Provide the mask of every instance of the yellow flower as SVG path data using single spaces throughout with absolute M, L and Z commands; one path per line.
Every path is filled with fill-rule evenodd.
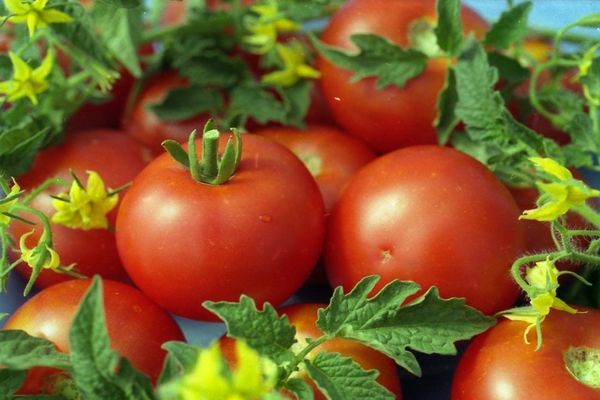
M 22 2 L 19 0 L 5 0 L 4 3 L 11 15 L 4 17 L 4 20 L 9 19 L 15 23 L 26 23 L 28 28 L 29 34 L 31 36 L 35 33 L 36 29 L 43 28 L 52 23 L 65 23 L 70 22 L 74 19 L 66 13 L 53 9 L 45 9 L 48 0 L 35 0 L 32 2 Z
M 530 287 L 527 292 L 530 298 L 530 306 L 517 308 L 508 311 L 503 316 L 511 320 L 526 321 L 528 325 L 524 333 L 525 342 L 529 343 L 527 336 L 532 328 L 535 328 L 538 333 L 538 348 L 541 344 L 541 324 L 552 309 L 564 311 L 574 314 L 576 310 L 557 297 L 556 291 L 559 286 L 558 279 L 560 273 L 553 262 L 549 259 L 536 263 L 534 267 L 528 269 L 525 278 Z
M 277 52 L 284 65 L 281 70 L 269 73 L 262 77 L 263 83 L 276 84 L 286 87 L 295 85 L 301 78 L 316 79 L 322 75 L 317 70 L 306 64 L 305 57 L 302 47 L 299 43 L 293 43 L 288 46 L 280 45 L 276 45 Z
M 9 52 L 9 56 L 12 63 L 14 72 L 11 80 L 0 83 L 0 93 L 7 95 L 8 101 L 14 101 L 26 96 L 33 104 L 37 104 L 38 100 L 36 95 L 46 90 L 48 86 L 46 79 L 52 69 L 54 60 L 53 54 L 50 51 L 43 60 L 39 67 L 33 69 L 15 53 Z
M 259 54 L 265 54 L 272 49 L 276 42 L 279 32 L 292 32 L 300 30 L 301 25 L 298 23 L 282 16 L 279 11 L 277 1 L 273 0 L 267 0 L 267 1 L 251 6 L 250 9 L 255 15 L 249 15 L 245 20 L 245 26 L 249 34 L 244 37 L 244 42 L 250 46 L 252 52 Z
M 546 173 L 553 178 L 553 182 L 548 183 L 538 182 L 537 185 L 542 195 L 541 200 L 542 204 L 538 207 L 534 209 L 524 211 L 519 219 L 526 219 L 542 221 L 551 221 L 556 219 L 565 214 L 574 207 L 584 205 L 589 198 L 600 196 L 600 191 L 590 188 L 583 182 L 574 178 L 569 170 L 550 158 L 531 157 L 530 159 L 538 169 Z
M 196 365 L 190 374 L 186 375 L 178 385 L 178 392 L 180 400 L 252 400 L 257 399 L 273 390 L 276 384 L 277 368 L 273 362 L 262 357 L 242 341 L 236 341 L 237 369 L 228 371 L 218 343 L 214 343 L 207 349 L 200 352 Z
M 108 228 L 108 221 L 106 216 L 118 203 L 118 194 L 113 194 L 107 193 L 104 183 L 98 174 L 93 171 L 88 171 L 88 176 L 87 187 L 84 188 L 78 180 L 74 179 L 67 198 L 65 193 L 61 194 L 51 201 L 56 211 L 51 218 L 52 222 L 76 229 L 83 229 Z
M 38 245 L 30 249 L 26 245 L 26 239 L 35 231 L 30 231 L 20 237 L 19 245 L 21 254 L 20 258 L 31 267 L 35 269 L 38 268 L 58 270 L 60 266 L 60 259 L 58 253 L 52 248 L 47 245 Z
M 9 213 L 13 206 L 18 200 L 17 195 L 20 191 L 20 186 L 13 179 L 13 185 L 10 190 L 9 194 L 6 194 L 5 201 L 0 203 L 0 226 L 4 226 L 8 225 L 10 221 L 10 217 L 4 213 Z

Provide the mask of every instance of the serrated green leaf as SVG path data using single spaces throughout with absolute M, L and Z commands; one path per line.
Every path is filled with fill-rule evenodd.
M 168 352 L 157 385 L 159 386 L 181 376 L 192 369 L 196 363 L 200 349 L 196 346 L 182 342 L 171 341 L 163 344 L 162 348 Z
M 259 124 L 264 124 L 271 121 L 284 121 L 287 114 L 287 110 L 283 103 L 278 100 L 273 94 L 257 85 L 249 83 L 234 88 L 231 93 L 231 98 L 229 106 L 230 120 L 236 117 L 244 121 L 248 118 L 254 118 Z
M 463 38 L 463 32 L 461 14 L 461 5 L 460 0 L 437 0 L 436 4 L 438 20 L 436 28 L 434 29 L 437 39 L 438 46 L 447 53 L 451 55 L 456 55 L 461 49 Z
M 290 392 L 294 394 L 297 400 L 314 400 L 314 395 L 313 390 L 310 386 L 305 380 L 296 378 L 296 379 L 292 378 L 285 382 L 285 388 Z
M 456 354 L 456 348 L 454 342 L 467 339 L 489 328 L 496 320 L 482 314 L 478 311 L 465 305 L 464 299 L 440 299 L 436 288 L 432 288 L 416 300 L 405 306 L 401 306 L 405 299 L 418 290 L 418 286 L 412 282 L 392 281 L 373 297 L 367 298 L 378 278 L 368 277 L 360 281 L 348 295 L 344 296 L 339 287 L 335 290 L 329 305 L 325 310 L 319 310 L 317 325 L 325 334 L 355 340 L 382 352 L 394 359 L 397 363 L 415 375 L 420 375 L 421 369 L 415 357 L 408 349 L 414 350 L 430 354 Z
M 498 21 L 493 24 L 487 33 L 484 42 L 487 45 L 493 46 L 500 49 L 506 49 L 512 44 L 522 40 L 526 36 L 528 29 L 528 17 L 533 5 L 529 0 L 518 4 L 506 11 L 502 13 Z
M 487 55 L 489 63 L 492 67 L 496 68 L 499 74 L 499 79 L 516 85 L 525 82 L 529 76 L 529 70 L 525 67 L 524 67 L 515 59 L 498 52 L 491 52 Z
M 15 370 L 26 370 L 35 366 L 41 366 L 58 368 L 63 369 L 69 369 L 71 365 L 67 354 L 57 351 L 55 344 L 45 339 L 31 336 L 25 332 L 20 330 L 0 330 L 0 364 L 7 368 Z
M 394 395 L 376 381 L 378 374 L 376 370 L 365 371 L 352 358 L 343 356 L 338 353 L 321 352 L 312 361 L 305 360 L 306 369 L 310 377 L 324 394 L 331 400 L 361 400 L 365 399 L 376 400 L 389 400 L 394 399 Z
M 280 88 L 277 89 L 283 101 L 285 107 L 286 113 L 283 123 L 286 125 L 290 125 L 302 128 L 304 125 L 304 121 L 310 105 L 311 99 L 311 91 L 314 84 L 312 81 L 302 80 L 292 86 Z
M 141 77 L 141 70 L 138 53 L 138 47 L 143 29 L 143 5 L 138 5 L 137 7 L 123 8 L 118 8 L 103 2 L 95 2 L 92 11 L 92 15 L 98 26 L 99 35 L 103 38 L 105 44 L 117 60 L 121 62 L 134 77 Z M 132 3 L 136 0 L 109 0 L 112 1 L 123 1 Z
M 200 85 L 209 86 L 213 85 L 223 87 L 232 87 L 250 76 L 247 65 L 244 61 L 238 58 L 234 58 L 224 53 L 220 50 L 216 51 L 212 49 L 210 50 L 204 50 L 201 55 L 188 58 L 181 57 L 174 62 L 175 67 L 179 70 L 181 75 L 188 78 L 191 82 Z
M 289 349 L 295 342 L 295 328 L 290 325 L 286 316 L 279 316 L 274 307 L 268 303 L 264 304 L 263 310 L 257 310 L 254 300 L 242 294 L 239 303 L 227 302 L 206 302 L 202 305 L 225 322 L 229 336 L 243 340 L 252 348 L 260 354 L 269 358 L 281 366 L 286 366 L 294 357 L 294 353 Z
M 223 100 L 220 94 L 195 85 L 188 87 L 171 89 L 161 103 L 153 104 L 149 107 L 161 120 L 168 121 L 180 121 L 188 119 L 203 113 L 209 113 L 214 112 L 223 106 Z
M 448 141 L 454 129 L 460 121 L 460 119 L 455 112 L 458 101 L 458 96 L 456 86 L 456 80 L 454 70 L 450 68 L 447 72 L 445 85 L 438 97 L 437 109 L 438 113 L 436 118 L 435 125 L 437 131 L 438 141 L 439 145 L 445 145 Z
M 11 398 L 15 393 L 22 385 L 24 383 L 27 372 L 26 370 L 13 370 L 4 368 L 0 370 L 0 398 L 4 399 Z
M 96 275 L 81 302 L 73 320 L 69 333 L 70 358 L 72 363 L 72 373 L 74 380 L 84 397 L 91 400 L 113 399 L 150 400 L 154 399 L 153 391 L 148 377 L 133 368 L 130 362 L 111 350 L 104 311 L 101 279 Z
M 354 34 L 350 38 L 359 49 L 356 53 L 329 46 L 314 38 L 313 41 L 317 49 L 326 59 L 340 67 L 354 71 L 352 82 L 368 77 L 377 77 L 376 87 L 380 89 L 392 85 L 400 87 L 404 86 L 406 82 L 419 75 L 426 68 L 427 56 L 418 51 L 409 49 L 405 50 L 385 38 L 372 34 Z

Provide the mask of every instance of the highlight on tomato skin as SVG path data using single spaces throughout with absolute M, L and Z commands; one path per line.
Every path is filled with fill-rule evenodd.
M 326 102 L 336 122 L 352 135 L 362 139 L 376 152 L 383 153 L 405 146 L 420 144 L 437 144 L 437 136 L 433 123 L 436 117 L 437 102 L 438 94 L 444 85 L 447 62 L 443 58 L 431 59 L 422 74 L 406 83 L 405 87 L 387 87 L 379 90 L 375 86 L 376 79 L 371 77 L 353 81 L 352 72 L 336 66 L 321 56 L 317 58 L 317 66 L 322 75 L 320 82 Z M 409 46 L 409 31 L 416 21 L 431 23 L 436 19 L 435 0 L 421 0 L 417 1 L 405 0 L 349 0 L 330 19 L 320 38 L 325 44 L 346 49 L 356 49 L 350 38 L 352 34 L 368 32 L 380 35 L 403 47 Z M 474 32 L 476 36 L 482 37 L 488 25 L 484 19 L 468 7 L 462 6 L 464 32 Z
M 162 368 L 166 352 L 160 346 L 168 340 L 185 341 L 184 335 L 172 316 L 153 302 L 139 290 L 123 283 L 104 279 L 103 284 L 104 305 L 108 332 L 113 350 L 130 360 L 134 366 L 149 377 L 152 382 L 156 383 Z M 6 322 L 3 329 L 21 329 L 33 336 L 42 337 L 55 343 L 58 351 L 69 352 L 68 335 L 69 327 L 80 302 L 91 283 L 91 279 L 77 279 L 55 284 L 42 290 L 29 299 L 14 312 Z M 28 374 L 28 378 L 19 393 L 24 394 L 50 393 L 54 381 L 51 375 L 59 371 L 54 369 L 34 367 Z
M 31 191 L 47 179 L 55 177 L 64 179 L 68 182 L 72 181 L 71 171 L 85 184 L 88 178 L 87 171 L 93 170 L 101 176 L 107 188 L 116 189 L 132 181 L 147 163 L 147 150 L 130 138 L 124 132 L 112 130 L 91 130 L 68 134 L 64 143 L 45 149 L 38 154 L 31 169 L 25 174 L 19 177 L 18 181 L 22 188 Z M 52 223 L 53 241 L 54 247 L 61 259 L 63 265 L 76 264 L 75 271 L 90 277 L 97 274 L 110 279 L 125 281 L 130 280 L 123 268 L 117 251 L 114 233 L 106 229 L 75 229 Z M 51 196 L 68 191 L 68 187 L 53 185 L 43 191 L 31 201 L 31 205 L 49 216 L 55 213 Z M 73 278 L 69 275 L 44 269 L 36 281 L 36 287 L 40 288 Z M 9 232 L 17 244 L 22 235 L 32 231 L 32 226 L 22 221 L 14 220 L 9 227 Z M 34 233 L 27 238 L 26 243 L 30 248 L 36 243 L 42 231 L 34 226 Z M 22 263 L 16 270 L 24 277 L 29 277 L 32 269 Z M 110 225 L 115 226 L 118 205 L 107 215 Z
M 581 348 L 596 349 L 600 348 L 600 337 L 597 333 L 600 328 L 600 310 L 574 306 L 580 311 L 575 314 L 553 310 L 542 324 L 543 343 L 540 349 L 536 351 L 535 330 L 530 331 L 529 344 L 525 342 L 523 333 L 527 323 L 516 321 L 502 320 L 497 325 L 474 339 L 461 357 L 453 377 L 451 400 L 491 400 L 518 399 L 543 400 L 559 398 L 567 400 L 587 400 L 600 399 L 600 389 L 587 386 L 575 378 L 565 367 L 565 352 L 572 348 Z

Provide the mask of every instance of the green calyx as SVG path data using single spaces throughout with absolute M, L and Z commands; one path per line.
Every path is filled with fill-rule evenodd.
M 600 350 L 595 348 L 577 347 L 570 347 L 563 355 L 565 366 L 572 376 L 580 382 L 585 385 L 596 389 L 600 388 Z
M 204 128 L 202 138 L 202 149 L 201 156 L 199 159 L 195 147 L 196 130 L 192 131 L 188 140 L 188 151 L 186 152 L 180 144 L 173 140 L 166 140 L 162 144 L 166 151 L 178 162 L 191 172 L 192 178 L 198 182 L 214 185 L 219 185 L 225 183 L 233 176 L 240 162 L 242 151 L 241 133 L 235 129 L 231 130 L 235 140 L 229 139 L 221 156 L 218 151 L 220 134 L 218 130 L 212 128 L 212 122 L 208 121 Z

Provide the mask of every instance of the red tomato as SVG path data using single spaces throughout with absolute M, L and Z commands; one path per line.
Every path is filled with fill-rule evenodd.
M 540 350 L 535 352 L 535 329 L 529 335 L 530 344 L 524 343 L 523 332 L 527 325 L 523 322 L 504 320 L 483 334 L 475 338 L 461 358 L 455 373 L 452 388 L 452 400 L 522 400 L 543 400 L 560 398 L 566 400 L 589 400 L 600 399 L 600 389 L 593 389 L 576 380 L 565 367 L 563 359 L 564 353 L 571 347 L 600 348 L 600 337 L 597 333 L 600 329 L 600 310 L 588 309 L 575 315 L 558 311 L 552 311 L 542 325 L 543 344 Z
M 353 72 L 333 65 L 321 57 L 317 63 L 318 67 L 322 74 L 321 82 L 326 102 L 338 124 L 352 135 L 363 139 L 376 151 L 385 152 L 401 147 L 416 144 L 433 144 L 438 142 L 433 123 L 435 118 L 438 93 L 444 85 L 446 70 L 446 62 L 442 59 L 432 59 L 425 70 L 420 76 L 409 81 L 403 88 L 389 87 L 380 90 L 375 87 L 375 78 L 366 78 L 352 83 Z M 372 33 L 381 35 L 404 47 L 409 45 L 408 35 L 411 28 L 416 21 L 436 22 L 435 0 L 350 0 L 332 17 L 322 35 L 321 40 L 330 45 L 347 49 L 356 49 L 355 45 L 350 41 L 350 36 L 357 33 Z M 463 24 L 465 32 L 473 32 L 478 36 L 482 36 L 487 26 L 486 22 L 470 8 L 462 7 Z
M 165 151 L 160 144 L 167 139 L 171 139 L 181 142 L 186 141 L 192 131 L 204 125 L 209 118 L 209 114 L 202 114 L 184 121 L 163 121 L 148 107 L 154 104 L 159 104 L 167 95 L 170 90 L 189 86 L 186 80 L 172 72 L 166 72 L 153 77 L 147 84 L 137 100 L 130 115 L 125 117 L 123 124 L 125 131 L 135 139 L 149 148 L 153 154 L 159 154 Z
M 394 361 L 382 353 L 352 340 L 336 338 L 325 342 L 313 350 L 307 357 L 312 360 L 320 351 L 337 352 L 358 362 L 364 370 L 376 369 L 379 373 L 377 381 L 395 395 L 398 400 L 402 399 L 400 382 L 397 371 L 397 367 Z M 325 308 L 326 304 L 304 303 L 284 307 L 279 310 L 280 315 L 286 314 L 289 321 L 296 329 L 296 339 L 303 347 L 306 343 L 306 339 L 316 339 L 323 334 L 316 326 L 317 312 L 318 308 Z M 235 340 L 229 337 L 223 336 L 219 343 L 224 356 L 234 369 L 237 363 L 235 353 Z M 301 369 L 297 376 L 309 381 L 314 392 L 314 400 L 322 400 L 326 398 L 312 382 L 305 371 Z M 296 397 L 288 397 L 292 399 Z
M 328 236 L 326 243 L 326 268 L 332 286 L 342 285 L 348 291 L 364 276 L 377 274 L 382 277 L 377 290 L 393 279 L 416 281 L 424 290 L 433 285 L 438 287 L 442 297 L 465 297 L 468 304 L 488 314 L 510 307 L 518 296 L 518 289 L 510 277 L 509 270 L 512 263 L 523 251 L 522 232 L 518 223 L 519 210 L 508 190 L 502 184 L 488 169 L 470 156 L 450 148 L 423 145 L 405 148 L 384 155 L 362 168 L 351 180 L 330 216 Z
M 65 143 L 44 150 L 38 154 L 31 169 L 24 175 L 18 178 L 19 185 L 28 190 L 33 189 L 49 178 L 57 176 L 72 182 L 69 170 L 73 170 L 84 185 L 87 180 L 87 171 L 92 170 L 98 172 L 108 188 L 117 188 L 131 181 L 146 164 L 147 155 L 142 147 L 126 135 L 119 131 L 101 130 L 92 130 L 67 135 Z M 88 276 L 99 274 L 107 279 L 128 280 L 127 276 L 121 265 L 116 246 L 114 233 L 104 229 L 83 230 L 70 228 L 52 223 L 53 242 L 56 250 L 59 254 L 63 265 L 77 264 L 75 271 Z M 31 205 L 48 215 L 54 214 L 50 196 L 69 190 L 61 186 L 53 186 L 43 192 L 32 201 Z M 43 287 L 72 278 L 67 275 L 44 269 L 36 281 L 36 287 Z M 17 241 L 20 236 L 32 230 L 32 226 L 16 220 L 10 224 L 10 233 Z M 35 228 L 35 233 L 28 237 L 27 243 L 28 247 L 34 246 L 39 238 L 41 231 Z M 31 270 L 27 265 L 20 265 L 17 270 L 23 275 L 29 277 Z M 108 216 L 110 223 L 115 226 L 117 207 Z M 37 222 L 36 217 L 29 217 L 32 221 Z
M 103 293 L 106 321 L 112 349 L 130 360 L 135 367 L 150 377 L 154 383 L 159 376 L 166 352 L 160 348 L 164 342 L 173 340 L 184 341 L 184 336 L 174 319 L 166 312 L 133 287 L 115 281 L 103 280 Z M 68 333 L 73 318 L 79 304 L 89 285 L 92 280 L 70 280 L 45 289 L 41 291 L 21 306 L 6 322 L 4 329 L 21 329 L 33 336 L 42 337 L 55 343 L 58 351 L 69 352 Z M 34 368 L 29 372 L 29 377 L 21 389 L 22 393 L 32 394 L 47 390 L 49 374 L 58 371 L 50 368 Z
M 201 307 L 204 300 L 235 301 L 244 293 L 254 298 L 258 304 L 268 301 L 275 305 L 281 303 L 295 292 L 308 277 L 319 256 L 324 234 L 324 206 L 319 190 L 313 178 L 301 162 L 283 146 L 256 135 L 243 135 L 243 153 L 239 167 L 233 178 L 224 184 L 215 186 L 195 182 L 188 171 L 166 154 L 158 157 L 139 174 L 124 199 L 117 219 L 117 242 L 123 263 L 132 280 L 149 296 L 168 310 L 189 318 L 214 320 L 215 316 Z M 199 155 L 201 144 L 199 140 L 197 146 Z

